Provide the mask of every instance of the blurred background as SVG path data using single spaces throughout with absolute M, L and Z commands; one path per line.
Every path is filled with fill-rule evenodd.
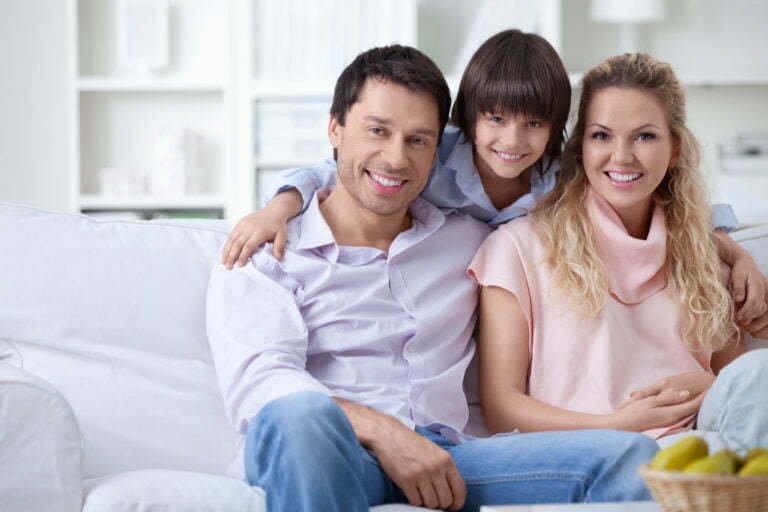
M 689 122 L 704 148 L 703 168 L 714 201 L 731 203 L 743 225 L 768 222 L 768 5 L 767 0 L 612 0 L 24 0 L 0 0 L 0 201 L 110 218 L 212 217 L 236 220 L 259 206 L 281 169 L 313 164 L 331 156 L 326 136 L 327 113 L 336 76 L 360 50 L 393 42 L 414 45 L 432 57 L 446 74 L 454 94 L 463 68 L 474 50 L 493 33 L 513 27 L 542 34 L 559 51 L 571 76 L 576 100 L 580 74 L 606 57 L 626 51 L 645 51 L 672 64 L 687 90 Z

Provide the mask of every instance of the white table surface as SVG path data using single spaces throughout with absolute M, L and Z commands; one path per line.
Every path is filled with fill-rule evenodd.
M 534 505 L 500 506 L 485 506 L 481 507 L 481 512 L 585 512 L 589 511 L 602 512 L 662 512 L 662 508 L 656 502 L 650 501 L 642 502 L 600 503 L 558 504 Z

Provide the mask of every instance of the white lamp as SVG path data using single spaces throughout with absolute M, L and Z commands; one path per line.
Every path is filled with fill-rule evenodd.
M 666 16 L 666 12 L 664 0 L 592 0 L 591 4 L 590 17 L 595 21 L 616 23 L 620 24 L 620 45 L 621 53 L 635 52 L 639 50 L 638 23 L 645 23 L 662 20 Z

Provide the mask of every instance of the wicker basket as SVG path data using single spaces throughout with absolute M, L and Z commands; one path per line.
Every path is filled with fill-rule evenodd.
M 639 467 L 639 472 L 654 498 L 666 512 L 748 512 L 768 511 L 768 475 L 748 476 L 724 475 L 695 475 L 672 471 L 652 470 L 647 464 Z

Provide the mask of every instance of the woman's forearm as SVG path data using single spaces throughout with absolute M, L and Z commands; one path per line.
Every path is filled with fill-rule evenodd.
M 618 422 L 613 414 L 593 414 L 570 411 L 544 403 L 524 394 L 517 392 L 506 392 L 502 398 L 498 397 L 492 400 L 483 400 L 483 407 L 486 424 L 493 433 L 508 432 L 518 429 L 522 432 L 551 431 L 590 429 L 618 429 Z

